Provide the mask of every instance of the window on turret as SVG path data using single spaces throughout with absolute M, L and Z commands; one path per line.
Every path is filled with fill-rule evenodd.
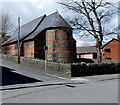
M 59 33 L 57 29 L 55 32 L 55 40 L 59 40 Z

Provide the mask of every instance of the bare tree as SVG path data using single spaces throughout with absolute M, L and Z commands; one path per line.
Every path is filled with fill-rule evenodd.
M 83 0 L 63 0 L 65 1 L 57 2 L 69 10 L 71 10 L 75 13 L 78 15 L 75 15 L 71 20 L 69 16 L 68 22 L 72 25 L 73 28 L 82 30 L 83 31 L 87 34 L 84 35 L 91 35 L 95 38 L 96 42 L 97 53 L 98 63 L 101 63 L 102 61 L 102 44 L 104 35 L 109 35 L 114 33 L 115 35 L 115 31 L 111 30 L 113 31 L 108 30 L 110 31 L 104 29 L 103 23 L 107 22 L 111 20 L 111 16 L 117 12 L 116 6 L 115 8 L 111 3 L 107 2 L 104 1 L 106 0 L 88 0 L 90 1 L 86 0 L 87 1 Z
M 0 13 L 0 33 L 2 36 L 3 37 L 11 31 L 12 31 L 12 30 L 14 27 L 14 25 L 12 21 L 11 14 L 10 16 L 9 12 L 3 11 Z

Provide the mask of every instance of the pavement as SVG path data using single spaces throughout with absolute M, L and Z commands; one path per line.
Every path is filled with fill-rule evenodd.
M 1 66 L 4 66 L 15 70 L 14 72 L 36 79 L 41 81 L 43 82 L 39 82 L 22 84 L 11 85 L 3 86 L 2 87 L 0 90 L 2 93 L 2 97 L 1 102 L 4 103 L 118 103 L 118 80 L 120 76 L 117 75 L 119 74 L 104 75 L 100 75 L 81 77 L 64 77 L 60 75 L 49 71 L 41 70 L 38 68 L 28 66 L 19 64 L 19 65 L 6 60 L 2 60 L 2 62 Z

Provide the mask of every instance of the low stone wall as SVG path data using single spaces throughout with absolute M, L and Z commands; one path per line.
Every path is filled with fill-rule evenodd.
M 66 64 L 53 62 L 47 61 L 47 69 L 45 70 L 52 71 L 55 73 L 57 73 L 62 74 L 67 76 L 71 76 L 71 65 L 70 64 Z M 45 64 L 44 60 L 36 59 L 29 58 L 21 57 L 21 64 L 28 65 L 32 66 L 37 67 L 43 70 L 45 69 Z M 2 55 L 2 59 L 6 59 L 11 61 L 15 63 L 17 63 L 17 56 L 5 55 L 6 54 Z
M 72 64 L 71 67 L 71 76 L 75 76 L 73 77 L 78 76 L 85 76 L 96 75 L 109 74 L 113 74 L 120 73 L 120 63 L 108 63 L 110 64 L 106 63 L 107 64 L 101 63 L 103 64 Z
M 107 74 L 111 74 L 120 73 L 120 63 L 104 63 L 100 64 L 90 63 L 76 63 L 66 64 L 54 62 L 47 61 L 47 69 L 45 70 L 49 71 L 53 71 L 55 73 L 61 74 L 67 76 L 85 76 L 96 75 Z M 43 64 L 45 64 L 44 60 L 36 59 L 21 57 L 21 64 L 28 65 L 32 67 L 32 66 L 37 67 L 43 70 L 45 69 L 45 65 Z M 5 59 L 9 60 L 13 62 L 17 63 L 17 56 L 6 55 L 2 55 L 2 58 Z
M 102 60 L 102 63 L 120 63 L 120 60 Z M 97 60 L 95 59 L 92 60 L 95 62 L 97 62 Z

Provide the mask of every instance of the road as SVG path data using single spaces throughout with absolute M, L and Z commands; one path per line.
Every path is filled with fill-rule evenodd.
M 13 72 L 21 74 L 26 76 L 31 77 L 40 81 L 40 82 L 27 83 L 21 84 L 7 85 L 2 87 L 1 92 L 2 90 L 2 103 L 118 103 L 118 80 L 119 76 L 117 74 L 107 75 L 101 75 L 82 77 L 62 77 L 59 75 L 49 72 L 47 72 L 38 68 L 28 66 L 24 65 L 18 65 L 13 63 L 9 61 L 4 60 L 3 59 L 1 67 L 2 66 L 15 70 Z

